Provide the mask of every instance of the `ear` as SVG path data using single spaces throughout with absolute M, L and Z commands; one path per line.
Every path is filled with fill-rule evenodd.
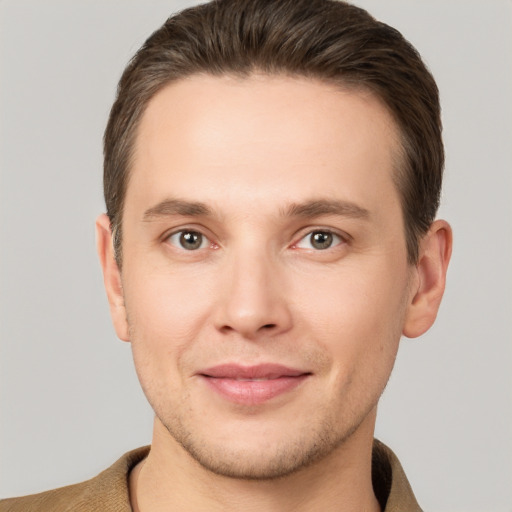
M 101 214 L 96 221 L 96 234 L 97 250 L 103 273 L 104 283 L 110 307 L 111 318 L 118 337 L 124 341 L 130 341 L 129 336 L 129 332 L 122 288 L 121 274 L 114 255 L 110 220 L 106 214 Z
M 446 274 L 452 250 L 452 231 L 450 226 L 446 221 L 436 220 L 420 243 L 420 250 L 419 259 L 414 271 L 416 276 L 412 299 L 408 307 L 403 330 L 403 334 L 410 338 L 418 337 L 424 333 L 431 327 L 435 320 L 445 288 Z

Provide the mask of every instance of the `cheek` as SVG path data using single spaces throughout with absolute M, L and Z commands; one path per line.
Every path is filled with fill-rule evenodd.
M 131 325 L 139 330 L 158 332 L 158 337 L 176 340 L 177 345 L 190 336 L 191 332 L 198 327 L 198 323 L 208 312 L 212 291 L 214 287 L 208 274 L 204 272 L 200 275 L 189 273 L 171 267 L 147 272 L 137 272 L 137 268 L 125 270 L 130 277 L 129 282 L 123 282 L 123 288 L 128 320 Z
M 306 322 L 314 335 L 316 342 L 324 346 L 325 350 L 331 353 L 343 373 L 348 374 L 357 368 L 370 371 L 382 368 L 384 372 L 390 371 L 397 351 L 405 315 L 405 297 L 407 293 L 407 285 L 406 272 L 392 271 L 392 267 L 379 269 L 376 265 L 367 265 L 364 269 L 347 266 L 341 270 L 332 273 L 324 279 L 316 279 L 310 283 L 303 283 L 303 288 L 311 291 L 303 296 L 300 306 L 304 313 L 299 315 L 302 322 Z
M 126 268 L 127 275 L 130 275 L 129 283 L 124 284 L 124 297 L 134 359 L 141 383 L 147 374 L 169 382 L 179 374 L 180 366 L 183 356 L 194 341 L 201 338 L 201 331 L 205 328 L 210 311 L 212 287 L 205 275 L 194 278 L 184 273 L 156 272 L 143 274 L 129 273 L 130 269 Z

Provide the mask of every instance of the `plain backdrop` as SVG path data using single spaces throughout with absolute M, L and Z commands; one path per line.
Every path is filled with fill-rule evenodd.
M 152 413 L 142 394 L 133 369 L 129 345 L 118 341 L 111 326 L 95 248 L 93 220 L 103 210 L 101 139 L 117 81 L 126 62 L 145 39 L 172 12 L 194 2 L 151 0 L 4 0 L 0 2 L 0 397 L 0 497 L 25 494 L 79 481 L 95 475 L 128 450 L 151 441 Z M 440 215 L 450 221 L 455 231 L 455 245 L 444 302 L 434 329 L 418 340 L 403 340 L 396 367 L 380 406 L 377 435 L 398 453 L 422 507 L 435 512 L 503 512 L 512 510 L 512 33 L 512 2 L 508 0 L 359 0 L 355 3 L 369 9 L 376 17 L 398 28 L 419 50 L 436 77 L 441 91 L 447 158 L 443 204 Z

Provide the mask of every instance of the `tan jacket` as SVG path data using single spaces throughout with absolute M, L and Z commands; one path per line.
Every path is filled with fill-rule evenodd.
M 60 488 L 41 493 L 23 497 L 0 500 L 0 512 L 131 512 L 128 485 L 128 477 L 130 470 L 148 454 L 150 447 L 143 447 L 125 454 L 113 465 L 94 478 L 81 483 Z M 375 493 L 381 504 L 385 504 L 384 512 L 421 512 L 408 481 L 398 459 L 392 451 L 379 441 L 375 441 L 373 451 L 372 474 Z

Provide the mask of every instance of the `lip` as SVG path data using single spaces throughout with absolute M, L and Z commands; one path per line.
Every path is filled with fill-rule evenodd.
M 216 366 L 200 371 L 197 375 L 204 380 L 209 387 L 226 399 L 231 402 L 243 405 L 258 405 L 294 389 L 307 379 L 312 374 L 302 370 L 288 367 L 278 364 L 268 363 L 251 366 L 247 366 L 236 364 L 225 364 Z

